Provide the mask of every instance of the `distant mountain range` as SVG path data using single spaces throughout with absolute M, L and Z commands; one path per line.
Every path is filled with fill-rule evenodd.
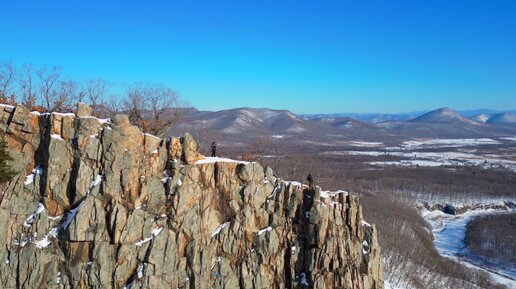
M 416 118 L 425 114 L 432 111 L 426 110 L 428 111 L 419 111 L 400 113 L 387 114 L 385 113 L 345 113 L 323 114 L 299 114 L 300 118 L 310 119 L 314 119 L 326 117 L 347 117 L 352 118 L 356 120 L 365 122 L 374 123 L 388 121 L 401 121 L 410 120 Z M 479 115 L 493 115 L 503 113 L 511 113 L 516 114 L 516 110 L 501 111 L 489 109 L 477 109 L 473 110 L 462 110 L 456 111 L 465 117 L 470 118 Z
M 424 113 L 420 112 L 414 112 L 402 114 L 342 114 L 296 115 L 289 111 L 264 108 L 238 108 L 213 112 L 209 111 L 200 111 L 193 108 L 183 110 L 183 121 L 177 125 L 172 133 L 177 134 L 188 131 L 214 132 L 236 140 L 252 136 L 260 136 L 267 135 L 280 138 L 295 136 L 311 136 L 315 138 L 324 138 L 328 135 L 359 139 L 371 139 L 409 137 L 455 138 L 472 137 L 507 136 L 516 136 L 516 111 L 500 112 L 483 109 L 460 112 L 447 108 L 442 108 Z

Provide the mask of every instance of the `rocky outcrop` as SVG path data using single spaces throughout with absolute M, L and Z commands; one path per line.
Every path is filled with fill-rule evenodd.
M 144 133 L 130 124 L 126 116 L 117 116 L 112 122 L 91 117 L 89 109 L 81 105 L 79 114 L 38 114 L 21 107 L 0 106 L 0 127 L 16 160 L 14 167 L 20 173 L 0 190 L 0 217 L 4 224 L 0 229 L 0 237 L 4 245 L 0 247 L 0 287 L 5 288 L 291 288 L 383 288 L 379 249 L 375 227 L 363 221 L 361 208 L 357 198 L 343 191 L 335 192 L 313 191 L 298 183 L 284 181 L 276 177 L 270 168 L 263 169 L 260 164 L 205 158 L 198 153 L 196 141 L 190 136 L 165 140 Z

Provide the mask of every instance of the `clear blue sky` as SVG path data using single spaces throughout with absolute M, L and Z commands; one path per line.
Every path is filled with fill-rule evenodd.
M 0 60 L 12 60 L 15 64 L 30 63 L 62 66 L 66 74 L 79 80 L 101 76 L 119 86 L 138 80 L 164 83 L 174 88 L 195 107 L 206 110 L 214 110 L 244 106 L 286 109 L 299 113 L 360 112 L 398 112 L 430 109 L 445 106 L 461 109 L 483 108 L 516 109 L 516 1 L 433 0 L 429 1 L 400 0 L 384 1 L 282 1 L 278 0 L 242 1 L 98 1 L 54 1 L 0 0 L 3 13 L 0 19 Z

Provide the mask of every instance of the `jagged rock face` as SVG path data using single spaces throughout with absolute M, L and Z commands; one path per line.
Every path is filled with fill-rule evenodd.
M 33 114 L 22 107 L 0 106 L 0 129 L 5 136 L 16 160 L 15 167 L 20 173 L 1 190 L 0 217 L 4 223 L 0 228 L 0 236 L 4 245 L 0 247 L 0 288 L 122 288 L 129 285 L 133 288 L 383 288 L 379 249 L 375 228 L 362 220 L 362 212 L 356 198 L 344 192 L 331 193 L 311 190 L 296 182 L 286 182 L 274 176 L 270 167 L 264 170 L 259 164 L 227 161 L 212 162 L 199 154 L 195 140 L 188 135 L 180 139 L 163 140 L 147 134 L 130 125 L 125 117 L 118 115 L 113 123 L 88 116 L 89 110 L 82 106 L 80 117 L 70 114 Z

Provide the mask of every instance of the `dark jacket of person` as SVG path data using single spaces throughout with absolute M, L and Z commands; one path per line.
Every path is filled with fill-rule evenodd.
M 313 178 L 311 174 L 310 173 L 307 177 L 307 181 L 308 181 L 310 187 L 312 187 L 313 183 Z
M 211 147 L 211 156 L 214 157 L 216 156 L 216 148 L 217 146 L 215 142 L 212 142 Z

